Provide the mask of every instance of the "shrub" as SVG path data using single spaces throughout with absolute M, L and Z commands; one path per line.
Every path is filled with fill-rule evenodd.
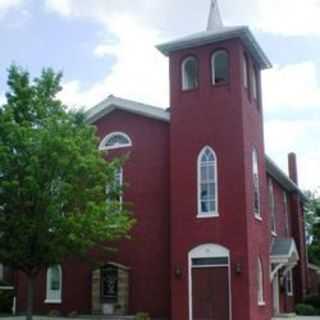
M 12 311 L 13 302 L 14 292 L 13 290 L 1 290 L 0 288 L 0 313 L 4 313 L 4 314 L 9 313 L 13 312 Z
M 77 311 L 73 311 L 69 313 L 68 316 L 70 318 L 77 318 L 79 315 Z
M 60 317 L 61 315 L 60 311 L 58 310 L 52 309 L 54 310 L 50 310 L 48 314 L 49 317 Z
M 135 317 L 135 320 L 151 320 L 151 318 L 149 314 L 148 313 L 144 313 L 140 312 L 141 313 L 137 313 Z
M 307 316 L 312 315 L 316 315 L 316 310 L 312 305 L 304 304 L 297 304 L 295 310 L 296 308 L 296 313 L 299 315 L 305 315 Z
M 310 305 L 317 309 L 320 309 L 320 296 L 311 296 L 307 297 L 304 301 L 304 304 Z

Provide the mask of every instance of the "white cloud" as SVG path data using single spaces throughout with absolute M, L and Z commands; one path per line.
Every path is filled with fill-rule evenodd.
M 319 110 L 320 98 L 320 85 L 318 82 L 317 72 L 315 63 L 310 61 L 294 65 L 281 66 L 276 66 L 272 69 L 264 72 L 263 75 L 264 102 L 268 109 L 268 111 L 279 111 L 279 107 L 284 111 L 296 111 Z
M 110 15 L 117 14 L 129 14 L 135 16 L 148 25 L 161 30 L 169 34 L 174 34 L 194 32 L 201 30 L 206 26 L 206 22 L 210 0 L 205 0 L 189 1 L 186 7 L 186 0 L 134 0 L 93 0 L 89 1 L 85 0 L 46 0 L 46 7 L 65 16 L 72 16 L 92 18 L 104 23 L 108 20 Z M 249 25 L 254 28 L 268 32 L 285 34 L 289 35 L 320 34 L 320 25 L 318 21 L 320 14 L 320 4 L 318 0 L 267 0 L 238 0 L 235 5 L 235 0 L 220 0 L 220 4 L 224 20 L 228 24 L 236 25 L 239 24 Z
M 320 186 L 320 172 L 319 168 L 320 160 L 320 144 L 319 140 L 320 134 L 320 121 L 280 121 L 276 120 L 274 121 L 267 121 L 265 125 L 265 134 L 266 148 L 267 152 L 286 173 L 287 171 L 287 154 L 290 152 L 296 152 L 298 161 L 298 170 L 300 178 L 300 184 L 303 189 L 315 189 Z
M 116 61 L 112 67 L 111 72 L 107 75 L 103 81 L 94 84 L 86 90 L 81 85 L 78 81 L 72 81 L 64 84 L 64 89 L 61 93 L 60 96 L 67 105 L 91 106 L 111 94 L 147 103 L 168 106 L 168 94 L 169 90 L 168 83 L 168 65 L 166 60 L 155 47 L 160 35 L 153 30 L 145 28 L 135 20 L 129 17 L 115 17 L 110 20 L 110 30 L 118 39 L 112 43 L 107 42 L 99 45 L 95 48 L 94 53 L 101 58 L 107 55 L 115 56 Z
M 306 189 L 310 188 L 314 189 L 320 185 L 320 170 L 318 169 L 320 164 L 320 111 L 319 107 L 320 103 L 320 85 L 316 76 L 316 65 L 310 61 L 296 65 L 292 65 L 281 67 L 276 67 L 272 70 L 264 72 L 263 82 L 265 113 L 270 120 L 267 120 L 265 124 L 265 132 L 266 150 L 282 168 L 283 170 L 287 171 L 287 163 L 286 154 L 293 151 L 297 153 L 298 157 L 301 186 Z
M 146 0 L 111 0 L 107 1 L 91 0 L 89 6 L 87 1 L 61 0 L 62 6 L 57 7 L 58 1 L 48 0 L 47 4 L 49 8 L 65 16 L 86 17 L 100 22 L 108 33 L 113 35 L 116 40 L 106 40 L 97 45 L 93 52 L 100 60 L 107 56 L 113 56 L 115 61 L 109 74 L 101 81 L 84 89 L 79 81 L 71 81 L 64 84 L 64 89 L 60 96 L 68 106 L 91 106 L 112 94 L 131 99 L 162 106 L 168 106 L 168 63 L 153 46 L 162 41 L 164 35 L 197 31 L 205 26 L 207 10 L 209 1 L 195 1 L 185 6 L 185 1 L 153 0 L 152 5 Z M 286 172 L 287 166 L 286 153 L 294 151 L 298 154 L 301 187 L 308 189 L 320 186 L 320 173 L 318 169 L 320 162 L 320 146 L 318 142 L 320 135 L 320 86 L 317 80 L 316 66 L 313 62 L 307 61 L 298 65 L 278 66 L 263 74 L 264 105 L 268 120 L 265 125 L 266 151 Z M 315 15 L 319 13 L 317 3 L 312 0 L 304 1 L 302 10 L 297 0 L 284 0 L 280 3 L 275 0 L 242 0 L 241 13 L 231 0 L 224 0 L 221 5 L 227 19 L 231 23 L 249 24 L 266 31 L 290 34 L 303 34 L 320 33 L 320 25 L 314 23 Z M 291 8 L 290 15 L 287 8 Z
M 0 0 L 0 18 L 4 16 L 10 9 L 16 8 L 23 4 L 24 2 L 24 0 Z
M 320 34 L 320 26 L 318 21 L 320 14 L 320 4 L 318 0 L 267 0 L 246 0 L 238 1 L 236 6 L 234 0 L 223 0 L 225 1 L 220 1 L 223 12 L 227 20 L 233 24 L 242 24 L 249 25 L 260 30 L 268 32 L 285 34 L 290 35 Z M 241 14 L 239 14 L 239 9 L 241 6 Z
M 0 94 L 0 106 L 1 106 L 6 103 L 6 99 L 4 94 Z
M 70 16 L 72 12 L 72 1 L 68 0 L 46 0 L 45 4 L 47 8 L 47 9 L 52 10 L 63 16 Z

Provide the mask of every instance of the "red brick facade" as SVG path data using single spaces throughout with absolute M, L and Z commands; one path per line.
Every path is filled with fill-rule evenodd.
M 115 105 L 113 111 L 94 120 L 100 139 L 113 132 L 125 132 L 132 141 L 132 147 L 110 151 L 110 156 L 128 155 L 128 159 L 123 168 L 125 187 L 124 201 L 131 203 L 137 223 L 131 234 L 131 239 L 122 241 L 117 244 L 118 251 L 113 255 L 106 257 L 106 263 L 113 262 L 127 267 L 129 275 L 129 296 L 128 313 L 147 312 L 153 316 L 176 320 L 196 320 L 190 313 L 190 306 L 193 302 L 190 287 L 191 274 L 189 254 L 196 247 L 207 244 L 217 245 L 227 249 L 230 253 L 228 271 L 230 295 L 226 301 L 230 307 L 230 320 L 270 320 L 273 312 L 273 296 L 270 275 L 270 258 L 272 242 L 270 205 L 268 191 L 268 180 L 272 181 L 275 198 L 276 226 L 277 238 L 294 238 L 300 257 L 299 264 L 294 270 L 294 296 L 288 296 L 284 290 L 284 285 L 281 279 L 279 296 L 280 312 L 284 313 L 293 312 L 294 303 L 300 301 L 306 292 L 306 264 L 302 201 L 301 193 L 287 176 L 280 182 L 266 168 L 263 132 L 263 111 L 261 99 L 260 72 L 258 64 L 241 40 L 236 38 L 181 50 L 169 54 L 170 72 L 170 121 L 153 118 L 139 111 Z M 92 275 L 93 267 L 77 260 L 63 263 L 62 300 L 60 304 L 51 305 L 44 302 L 46 298 L 46 275 L 44 271 L 38 278 L 35 309 L 37 313 L 48 313 L 52 308 L 66 314 L 75 311 L 82 313 L 92 313 Z M 211 147 L 217 155 L 218 197 L 218 217 L 197 218 L 197 161 L 199 153 L 206 146 Z M 229 55 L 229 82 L 212 86 L 211 71 L 211 55 L 222 47 Z M 196 90 L 181 91 L 181 63 L 188 56 L 194 56 L 199 63 L 199 85 Z M 261 220 L 254 215 L 254 207 L 252 151 L 257 150 L 258 160 Z M 255 66 L 257 71 L 258 93 L 257 100 L 253 96 L 250 82 L 247 89 L 243 84 L 243 57 L 248 56 L 250 70 Z M 17 305 L 20 312 L 25 310 L 26 289 L 24 281 L 19 275 L 17 283 Z M 257 275 L 257 260 L 261 259 L 263 274 L 263 303 L 258 304 Z M 291 154 L 290 169 L 292 181 L 297 182 L 296 162 Z M 198 285 L 198 291 L 204 286 L 206 277 L 216 277 L 207 270 L 207 274 L 196 272 L 197 276 L 204 284 Z M 288 218 L 284 206 L 284 193 L 288 198 Z M 296 187 L 293 191 L 286 184 Z M 287 218 L 289 225 L 288 233 L 286 229 Z

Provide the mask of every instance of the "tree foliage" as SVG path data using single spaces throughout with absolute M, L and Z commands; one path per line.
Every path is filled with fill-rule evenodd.
M 319 191 L 309 192 L 308 191 L 307 195 L 309 199 L 310 199 L 305 208 L 305 215 L 307 240 L 309 260 L 313 263 L 320 266 L 320 200 Z
M 125 209 L 112 196 L 106 201 L 106 186 L 117 195 L 122 190 L 112 187 L 115 173 L 121 164 L 121 160 L 106 161 L 101 153 L 97 149 L 97 140 L 94 128 L 86 123 L 84 114 L 80 112 L 71 112 L 55 97 L 60 90 L 61 73 L 57 74 L 50 69 L 43 70 L 40 77 L 32 81 L 28 72 L 16 66 L 10 66 L 8 80 L 7 103 L 0 108 L 0 261 L 5 264 L 23 272 L 30 278 L 34 278 L 42 268 L 59 263 L 65 258 L 72 255 L 84 255 L 91 247 L 106 246 L 107 241 L 119 239 L 126 236 L 134 221 Z

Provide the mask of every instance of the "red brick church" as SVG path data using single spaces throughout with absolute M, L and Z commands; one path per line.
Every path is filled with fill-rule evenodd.
M 139 312 L 146 312 L 156 319 L 189 320 L 270 320 L 273 315 L 292 313 L 296 303 L 301 301 L 306 294 L 307 284 L 303 204 L 305 199 L 298 185 L 296 158 L 294 154 L 289 154 L 289 177 L 265 154 L 263 130 L 263 113 L 260 75 L 262 70 L 270 68 L 271 64 L 248 27 L 227 27 L 223 25 L 217 3 L 212 1 L 207 30 L 158 46 L 159 50 L 170 60 L 170 106 L 167 110 L 111 96 L 87 112 L 88 122 L 95 126 L 101 141 L 99 148 L 112 157 L 128 155 L 127 161 L 117 175 L 118 183 L 126 186 L 120 201 L 131 203 L 138 222 L 131 233 L 131 239 L 119 242 L 117 252 L 106 257 L 105 265 L 98 269 L 76 259 L 49 268 L 38 277 L 34 312 L 47 314 L 51 310 L 56 310 L 65 315 L 74 311 L 83 314 L 104 314 L 133 315 Z M 26 303 L 26 286 L 22 278 L 17 278 L 17 311 L 24 312 Z

